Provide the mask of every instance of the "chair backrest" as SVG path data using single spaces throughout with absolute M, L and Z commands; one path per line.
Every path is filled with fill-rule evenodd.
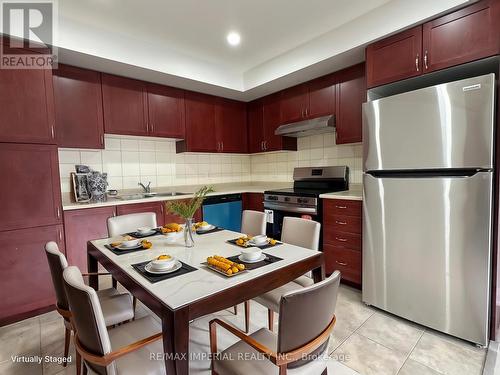
M 135 232 L 139 227 L 146 227 L 153 228 L 157 227 L 156 214 L 153 212 L 148 212 L 144 213 L 138 213 L 134 214 L 122 215 L 111 217 L 107 219 L 108 236 L 111 237 L 118 236 L 127 233 L 131 232 Z
M 68 302 L 64 287 L 63 278 L 63 273 L 64 269 L 68 267 L 67 261 L 63 253 L 61 253 L 58 246 L 56 242 L 51 241 L 45 244 L 45 250 L 54 287 L 56 295 L 57 307 L 63 310 L 69 310 Z
M 250 210 L 244 210 L 242 214 L 242 219 L 241 232 L 245 234 L 253 236 L 266 234 L 266 213 L 262 212 Z
M 72 321 L 79 341 L 86 351 L 88 351 L 98 356 L 102 356 L 111 352 L 112 348 L 98 297 L 94 289 L 85 284 L 80 270 L 74 266 L 68 266 L 63 273 L 64 285 L 72 315 Z M 106 367 L 94 365 L 96 364 L 86 363 L 94 371 L 99 374 L 111 374 L 116 371 L 114 362 Z
M 315 221 L 306 219 L 291 217 L 284 217 L 283 221 L 281 241 L 290 244 L 307 248 L 313 250 L 318 250 L 319 246 L 320 232 L 321 224 Z
M 307 287 L 301 287 L 296 290 L 284 294 L 281 298 L 279 316 L 278 348 L 278 353 L 285 353 L 301 347 L 318 337 L 330 324 L 334 316 L 340 280 L 340 271 L 335 271 L 331 276 L 320 282 Z M 328 343 L 328 335 L 324 343 L 313 353 L 320 353 L 325 350 Z M 309 360 L 295 362 L 296 366 L 309 362 Z M 288 366 L 293 367 L 293 364 Z

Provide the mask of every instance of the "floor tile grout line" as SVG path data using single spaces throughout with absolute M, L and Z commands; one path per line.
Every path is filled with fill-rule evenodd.
M 420 335 L 419 337 L 406 356 L 406 357 L 402 364 L 396 373 L 396 375 L 400 373 L 401 369 L 403 368 L 405 364 L 408 360 L 410 358 L 411 354 L 414 350 L 420 341 L 423 336 L 425 332 L 425 330 L 422 330 Z
M 370 316 L 369 316 L 362 322 L 358 328 L 357 328 L 352 332 L 344 339 L 340 342 L 337 346 L 329 355 L 332 355 L 336 350 L 340 348 L 340 346 L 344 344 L 354 333 L 356 333 L 359 328 L 365 324 L 367 320 L 371 318 L 375 313 L 375 311 L 374 310 Z

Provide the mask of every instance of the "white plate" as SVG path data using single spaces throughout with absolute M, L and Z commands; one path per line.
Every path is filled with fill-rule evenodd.
M 146 236 L 156 233 L 156 230 L 152 229 L 150 231 L 146 232 L 142 232 L 136 231 L 136 233 L 142 236 Z
M 177 260 L 173 267 L 166 270 L 159 271 L 153 270 L 152 265 L 152 263 L 148 263 L 145 267 L 145 269 L 148 273 L 155 274 L 164 274 L 171 273 L 176 271 L 182 267 L 182 263 L 181 262 Z
M 209 231 L 216 228 L 215 227 L 214 225 L 209 225 L 206 227 L 201 228 L 201 227 L 196 230 L 200 232 L 205 232 Z
M 134 250 L 142 247 L 143 246 L 142 243 L 138 243 L 137 245 L 133 246 L 126 246 L 120 245 L 116 247 L 115 248 L 115 249 L 122 250 Z
M 255 263 L 260 262 L 266 259 L 266 255 L 264 254 L 263 253 L 260 257 L 255 260 L 250 261 L 245 259 L 241 254 L 238 258 L 241 262 L 246 263 Z
M 256 243 L 252 241 L 254 240 L 249 240 L 248 243 L 248 245 L 257 247 L 264 246 L 268 245 L 269 243 L 269 241 L 268 240 L 264 242 L 260 243 Z

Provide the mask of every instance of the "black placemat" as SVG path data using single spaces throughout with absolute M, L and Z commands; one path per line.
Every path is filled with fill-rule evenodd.
M 158 275 L 149 273 L 145 270 L 145 266 L 151 261 L 146 261 L 136 264 L 132 264 L 132 267 L 138 272 L 145 278 L 152 283 L 154 283 L 168 279 L 188 273 L 198 269 L 182 262 L 181 261 L 182 267 L 175 271 L 170 273 Z
M 133 232 L 127 233 L 124 235 L 128 235 L 138 239 L 143 238 L 154 236 L 155 236 L 162 233 L 160 228 L 154 228 L 154 233 L 144 235 L 139 233 L 140 232 Z
M 109 245 L 104 245 L 105 247 L 111 251 L 116 255 L 122 255 L 130 253 L 135 252 L 146 250 L 148 250 L 142 247 L 141 247 L 134 249 L 129 249 L 125 250 L 117 249 L 112 246 L 108 244 Z
M 256 246 L 258 245 L 248 245 L 248 247 L 256 247 L 261 249 L 262 250 L 269 249 L 267 248 L 272 248 L 278 246 L 282 244 L 282 242 L 277 241 L 275 245 L 268 244 L 264 245 Z M 228 240 L 227 242 L 232 244 L 241 248 L 243 248 L 244 247 L 239 245 L 235 242 L 239 239 L 237 237 L 236 239 Z
M 218 232 L 224 230 L 224 228 L 216 227 L 208 231 L 198 231 L 197 229 L 196 233 L 199 235 L 202 235 L 212 233 Z
M 267 265 L 273 263 L 283 260 L 284 259 L 265 253 L 262 254 L 266 255 L 266 259 L 263 260 L 259 262 L 252 263 L 248 263 L 240 260 L 239 256 L 235 256 L 229 257 L 227 259 L 236 263 L 241 263 L 245 265 L 245 269 L 250 270 L 256 269 Z

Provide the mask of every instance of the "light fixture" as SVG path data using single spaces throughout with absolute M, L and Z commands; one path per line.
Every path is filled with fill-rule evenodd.
M 240 44 L 241 39 L 240 35 L 236 32 L 229 32 L 226 38 L 228 43 L 232 46 L 236 46 Z

